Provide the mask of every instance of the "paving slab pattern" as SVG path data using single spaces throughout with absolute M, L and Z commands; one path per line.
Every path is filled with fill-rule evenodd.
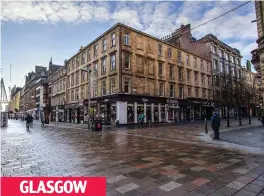
M 264 195 L 264 156 L 227 150 L 208 146 L 207 147 L 191 144 L 187 144 L 171 141 L 141 137 L 136 137 L 130 134 L 121 134 L 110 132 L 90 132 L 86 130 L 80 130 L 59 128 L 53 129 L 41 129 L 36 126 L 31 131 L 27 132 L 24 125 L 18 121 L 11 121 L 11 127 L 1 129 L 1 176 L 107 176 L 107 195 L 148 195 L 152 196 L 159 195 L 193 195 L 197 196 L 210 195 Z

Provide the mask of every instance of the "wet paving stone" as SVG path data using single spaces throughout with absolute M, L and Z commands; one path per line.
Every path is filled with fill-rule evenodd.
M 116 132 L 91 132 L 86 130 L 64 129 L 46 129 L 42 130 L 36 126 L 30 133 L 26 131 L 20 122 L 14 121 L 8 129 L 1 130 L 1 176 L 91 176 L 98 175 L 107 177 L 107 195 L 144 195 L 157 196 L 164 195 L 168 196 L 173 195 L 213 195 L 217 196 L 221 195 L 258 194 L 264 189 L 264 157 L 260 155 L 251 154 L 222 149 L 211 146 L 198 145 L 165 140 L 148 138 L 136 136 L 135 134 L 145 134 L 151 136 L 159 136 L 166 139 L 172 137 L 177 139 L 181 138 L 181 134 L 186 135 L 183 131 L 191 133 L 190 126 L 184 126 L 184 130 L 177 132 L 169 128 L 165 128 L 163 133 L 158 130 L 150 132 L 148 130 Z M 172 135 L 177 133 L 177 137 Z

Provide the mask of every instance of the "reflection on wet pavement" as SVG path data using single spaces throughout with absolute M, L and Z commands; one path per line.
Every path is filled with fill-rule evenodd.
M 41 130 L 40 128 L 34 126 L 31 132 L 27 132 L 24 125 L 18 121 L 11 121 L 12 126 L 1 130 L 1 142 L 2 151 L 1 158 L 2 170 L 1 172 L 2 176 L 94 176 L 107 176 L 107 195 L 200 195 L 207 195 L 214 193 L 220 195 L 230 195 L 235 194 L 242 195 L 243 192 L 263 192 L 264 184 L 264 157 L 259 155 L 254 155 L 210 147 L 204 147 L 195 145 L 191 145 L 169 141 L 139 137 L 127 134 L 120 134 L 112 132 L 92 132 L 72 129 L 54 128 Z M 165 132 L 169 134 L 170 130 L 166 128 Z

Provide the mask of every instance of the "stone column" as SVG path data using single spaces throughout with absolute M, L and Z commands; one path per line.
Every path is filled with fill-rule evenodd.
M 134 102 L 134 123 L 137 123 L 137 102 Z
M 168 122 L 168 104 L 165 104 L 165 122 Z
M 161 122 L 161 104 L 159 102 L 158 107 L 158 116 L 159 120 L 157 121 Z
M 144 116 L 145 114 L 144 123 L 148 122 L 147 121 L 146 116 L 146 103 L 144 103 Z
M 154 103 L 151 103 L 151 122 L 154 122 Z

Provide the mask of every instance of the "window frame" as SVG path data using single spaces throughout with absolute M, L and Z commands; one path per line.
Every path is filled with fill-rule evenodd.
M 111 47 L 115 47 L 116 45 L 116 37 L 115 32 L 111 34 Z
M 169 86 L 169 97 L 171 98 L 175 98 L 175 85 L 170 83 Z M 173 87 L 172 89 L 170 88 Z M 172 95 L 172 93 L 173 93 L 173 94 Z
M 111 54 L 110 57 L 110 71 L 116 71 L 116 54 Z M 114 56 L 114 61 L 113 59 Z
M 125 33 L 124 36 L 124 45 L 129 46 L 130 44 L 130 34 Z

